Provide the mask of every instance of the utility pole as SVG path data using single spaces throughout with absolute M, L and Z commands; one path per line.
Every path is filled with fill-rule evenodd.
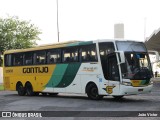
M 144 43 L 146 40 L 146 24 L 147 18 L 145 16 L 144 21 Z
M 58 8 L 58 0 L 56 0 L 57 8 L 57 31 L 58 43 L 59 41 L 59 20 L 58 17 L 59 19 Z

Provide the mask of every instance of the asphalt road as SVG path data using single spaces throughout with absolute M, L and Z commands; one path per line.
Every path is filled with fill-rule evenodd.
M 68 94 L 60 94 L 57 96 L 41 96 L 43 95 L 37 96 L 18 96 L 16 91 L 0 91 L 0 111 L 16 111 L 20 112 L 25 111 L 32 111 L 30 112 L 38 111 L 42 111 L 46 112 L 44 114 L 49 114 L 53 116 L 57 114 L 62 117 L 54 117 L 54 118 L 55 119 L 64 120 L 69 119 L 73 120 L 86 119 L 97 120 L 95 119 L 105 120 L 109 119 L 116 120 L 122 119 L 122 120 L 126 119 L 131 120 L 159 120 L 160 118 L 160 117 L 142 117 L 137 116 L 133 117 L 128 115 L 129 114 L 133 114 L 133 116 L 138 113 L 142 113 L 146 114 L 147 113 L 143 111 L 147 111 L 149 114 L 154 112 L 155 111 L 160 111 L 160 82 L 158 82 L 158 81 L 154 83 L 154 87 L 151 93 L 147 94 L 139 95 L 126 96 L 120 100 L 115 100 L 113 97 L 109 96 L 104 97 L 104 99 L 97 101 L 93 100 L 89 100 L 86 95 Z M 112 116 L 113 112 L 118 115 L 118 116 L 122 114 L 122 116 L 120 117 L 109 117 L 110 115 Z M 73 111 L 76 113 L 70 113 L 71 116 L 67 117 L 66 116 L 69 112 L 66 111 Z M 103 117 L 105 111 L 107 111 L 108 117 Z M 18 118 L 19 119 L 35 119 L 33 118 Z M 92 112 L 93 111 L 103 111 L 101 112 Z M 54 119 L 49 117 L 48 117 L 47 119 Z M 54 112 L 47 112 L 48 111 L 56 111 Z M 55 112 L 57 111 L 61 111 L 61 113 L 59 112 Z M 136 110 L 136 113 L 132 112 Z M 160 116 L 160 112 L 159 112 L 158 116 Z M 17 118 L 16 118 L 11 118 L 16 120 Z M 100 117 L 95 117 L 96 115 Z M 129 117 L 124 117 L 125 115 Z M 41 119 L 46 119 L 42 117 Z M 87 112 L 87 111 L 91 111 L 91 112 Z M 89 114 L 91 114 L 91 118 L 90 116 Z M 6 120 L 6 118 L 2 118 L 4 119 Z M 81 111 L 86 111 L 84 112 Z M 39 119 L 41 118 L 36 118 Z

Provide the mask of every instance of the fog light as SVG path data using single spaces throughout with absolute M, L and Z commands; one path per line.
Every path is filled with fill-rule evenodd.
M 153 84 L 153 80 L 151 79 L 149 83 L 149 84 Z
M 122 82 L 123 85 L 129 86 L 133 85 L 129 82 Z

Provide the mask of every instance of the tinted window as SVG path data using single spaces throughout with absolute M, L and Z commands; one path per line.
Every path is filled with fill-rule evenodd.
M 78 62 L 78 49 L 76 48 L 65 48 L 67 49 L 63 49 L 63 60 L 61 61 L 66 62 Z
M 82 52 L 80 52 L 81 56 L 81 61 L 83 62 L 96 61 L 97 61 L 96 47 L 95 43 L 94 45 L 90 45 L 82 46 L 80 51 Z
M 24 56 L 24 64 L 27 65 L 32 65 L 33 63 L 33 56 L 32 52 L 26 52 Z
M 12 64 L 11 54 L 7 55 L 5 55 L 5 59 L 4 64 L 5 62 L 5 66 L 11 66 Z
M 47 54 L 47 63 L 51 64 L 52 63 L 60 63 L 61 61 L 61 50 L 57 49 L 53 50 L 49 50 Z
M 23 65 L 23 54 L 21 53 L 15 53 L 17 54 L 13 54 L 13 64 L 14 66 L 18 66 Z
M 36 51 L 34 54 L 34 64 L 45 64 L 46 62 L 46 52 L 44 51 Z
M 115 59 L 116 61 L 115 56 L 115 55 L 109 53 L 113 53 L 115 51 L 114 46 L 115 45 L 111 42 L 106 42 L 104 43 L 99 43 L 99 51 L 101 62 L 103 73 L 105 78 L 108 79 L 109 79 L 108 75 L 111 74 L 112 69 L 109 69 L 108 65 L 109 66 L 114 65 L 114 61 L 113 63 L 109 63 L 109 61 L 113 61 Z M 109 55 L 112 56 L 111 59 L 110 59 Z
M 114 52 L 115 51 L 114 44 L 112 42 L 109 42 L 105 43 L 99 43 L 99 48 L 100 56 L 102 56 L 102 57 Z

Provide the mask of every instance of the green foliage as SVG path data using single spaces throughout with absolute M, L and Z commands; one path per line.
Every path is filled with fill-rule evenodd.
M 0 51 L 2 51 L 2 52 L 6 50 L 13 49 L 17 49 L 28 48 L 33 46 L 36 45 L 36 41 L 41 39 L 37 36 L 42 33 L 40 31 L 34 24 L 30 24 L 30 21 L 19 20 L 19 18 L 15 16 L 11 17 L 10 17 L 3 19 L 4 18 L 0 18 Z

